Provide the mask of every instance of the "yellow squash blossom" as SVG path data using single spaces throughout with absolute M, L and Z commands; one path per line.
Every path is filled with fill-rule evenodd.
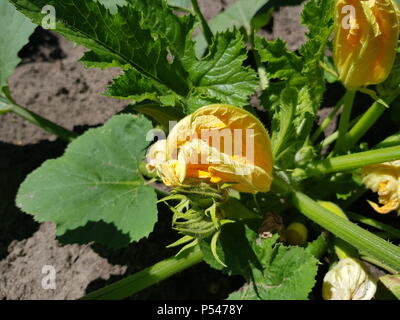
M 400 28 L 399 10 L 394 0 L 336 0 L 336 31 L 334 43 L 334 60 L 339 72 L 340 79 L 346 88 L 353 90 L 366 86 L 383 82 L 388 76 L 394 63 Z
M 364 268 L 359 260 L 352 258 L 346 258 L 340 260 L 325 276 L 323 282 L 323 289 L 322 291 L 324 300 L 370 300 L 374 297 L 377 288 L 376 281 Z
M 204 182 L 212 184 L 231 184 L 231 187 L 241 192 L 255 193 L 269 191 L 272 180 L 272 172 L 273 160 L 269 135 L 259 120 L 245 110 L 229 105 L 216 104 L 203 107 L 183 119 L 171 130 L 166 142 L 166 160 L 157 166 L 157 171 L 165 184 L 173 187 L 197 184 Z
M 400 160 L 396 161 L 379 164 L 366 166 L 362 171 L 363 183 L 371 190 L 378 193 L 380 206 L 378 204 L 368 201 L 375 211 L 382 214 L 386 214 L 392 211 L 399 210 L 400 204 Z

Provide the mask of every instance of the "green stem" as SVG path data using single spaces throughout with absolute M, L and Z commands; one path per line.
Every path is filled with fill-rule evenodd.
M 9 111 L 14 113 L 29 122 L 59 137 L 61 139 L 70 142 L 79 136 L 77 134 L 62 127 L 49 120 L 44 118 L 33 112 L 23 107 L 13 103 L 9 102 Z
M 324 147 L 329 145 L 335 141 L 336 141 L 339 135 L 339 131 L 336 131 L 324 139 L 321 143 L 321 146 Z M 362 116 L 358 116 L 350 122 L 350 127 L 352 127 L 361 117 Z
M 347 91 L 344 97 L 344 106 L 343 111 L 340 117 L 339 128 L 339 135 L 338 140 L 334 149 L 336 153 L 341 153 L 345 150 L 345 145 L 346 135 L 349 128 L 349 124 L 352 110 L 356 93 L 356 91 Z
M 356 169 L 368 165 L 381 163 L 400 159 L 400 146 L 391 147 L 378 149 L 336 157 L 319 161 L 309 165 L 306 170 L 307 176 L 314 176 Z
M 176 274 L 196 264 L 200 263 L 203 259 L 203 255 L 199 247 L 197 246 L 192 249 L 184 252 L 177 257 L 172 257 L 159 262 L 154 265 L 117 282 L 90 293 L 82 298 L 82 300 L 116 300 L 125 298 L 134 294 Z
M 312 143 L 315 143 L 319 137 L 325 130 L 335 117 L 337 113 L 342 105 L 344 101 L 344 97 L 343 96 L 328 116 L 324 120 L 317 130 L 314 133 L 311 139 Z
M 348 148 L 353 147 L 365 134 L 376 122 L 387 108 L 378 102 L 374 102 L 373 104 L 365 113 L 361 118 L 350 131 L 347 136 L 345 143 Z M 393 97 L 386 100 L 389 105 L 394 99 Z
M 347 212 L 347 215 L 351 220 L 362 223 L 380 230 L 384 231 L 390 235 L 395 237 L 396 238 L 400 238 L 400 230 L 391 226 L 371 218 L 366 217 L 356 213 L 351 212 Z
M 336 215 L 323 207 L 319 204 L 301 192 L 294 191 L 292 197 L 294 206 L 307 217 L 325 229 L 347 242 L 361 251 L 365 252 L 374 259 L 382 264 L 386 265 L 395 271 L 400 272 L 400 247 L 397 246 L 390 243 L 368 231 L 345 219 Z
M 201 22 L 203 32 L 207 42 L 209 46 L 212 44 L 213 34 L 207 22 L 202 13 L 198 4 L 197 0 L 191 0 L 192 5 L 195 12 L 199 18 Z

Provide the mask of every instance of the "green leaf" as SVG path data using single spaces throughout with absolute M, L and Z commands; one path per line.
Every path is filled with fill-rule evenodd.
M 311 110 L 317 111 L 325 88 L 324 83 L 324 71 L 319 63 L 323 60 L 326 46 L 333 28 L 334 1 L 309 0 L 306 4 L 302 13 L 302 22 L 307 26 L 309 30 L 307 34 L 308 40 L 302 47 L 300 51 L 300 55 L 287 50 L 285 43 L 279 39 L 275 41 L 269 42 L 262 38 L 258 37 L 255 40 L 256 48 L 260 55 L 262 62 L 268 63 L 267 68 L 267 74 L 269 79 L 278 79 L 287 81 L 287 86 L 292 87 L 297 87 L 299 90 L 305 86 L 310 92 L 311 102 L 313 103 Z
M 260 217 L 255 213 L 251 210 L 248 209 L 243 202 L 237 199 L 230 197 L 229 199 L 221 204 L 221 209 L 223 210 L 225 218 L 237 221 L 248 219 L 259 219 Z
M 254 276 L 254 282 L 247 284 L 239 290 L 231 294 L 227 299 L 234 300 L 306 300 L 315 283 L 315 278 L 318 268 L 317 264 L 318 260 L 310 253 L 303 248 L 297 247 L 287 247 L 280 244 L 274 247 L 273 252 L 264 259 L 263 270 L 253 269 Z
M 230 29 L 236 28 L 239 29 L 243 26 L 246 31 L 249 35 L 251 28 L 251 23 L 252 19 L 259 10 L 270 1 L 268 0 L 239 0 L 225 10 L 220 14 L 208 22 L 210 27 L 211 31 L 215 34 L 219 32 L 224 32 Z M 198 56 L 202 56 L 205 51 L 207 47 L 207 42 L 203 34 L 201 33 L 195 37 L 196 45 L 196 52 Z
M 324 70 L 321 65 L 324 58 L 326 46 L 333 28 L 334 1 L 310 0 L 305 5 L 302 15 L 302 21 L 309 29 L 307 34 L 308 40 L 301 48 L 299 54 L 288 50 L 283 40 L 268 41 L 260 37 L 255 37 L 255 47 L 263 63 L 266 63 L 266 74 L 270 83 L 262 95 L 261 100 L 263 105 L 269 109 L 276 123 L 285 122 L 285 114 L 279 106 L 282 91 L 286 88 L 296 88 L 298 92 L 298 99 L 295 113 L 293 117 L 293 123 L 294 135 L 283 144 L 279 145 L 280 150 L 287 152 L 279 161 L 284 162 L 286 168 L 293 168 L 295 163 L 293 157 L 302 146 L 313 125 L 314 119 L 319 108 L 325 91 Z
M 178 121 L 184 117 L 183 112 L 178 110 L 177 108 L 165 106 L 161 107 L 156 104 L 139 104 L 135 105 L 130 105 L 127 110 L 131 109 L 134 111 L 139 112 L 154 119 L 156 121 L 167 131 L 171 130 L 170 129 L 171 122 Z
M 41 8 L 44 4 L 55 6 L 57 14 L 57 31 L 72 41 L 83 45 L 90 49 L 81 60 L 87 67 L 120 67 L 126 72 L 115 80 L 107 92 L 109 96 L 132 100 L 136 103 L 146 100 L 150 100 L 162 105 L 175 106 L 180 110 L 189 113 L 204 105 L 212 103 L 228 103 L 240 106 L 246 106 L 250 95 L 254 93 L 258 85 L 257 76 L 253 70 L 242 65 L 247 58 L 247 54 L 240 31 L 236 30 L 217 35 L 210 50 L 210 54 L 202 60 L 197 59 L 194 52 L 194 43 L 191 38 L 195 20 L 193 15 L 177 16 L 164 0 L 126 0 L 127 5 L 112 15 L 104 6 L 93 0 L 82 1 L 68 0 L 10 0 L 18 9 L 38 24 L 42 19 Z
M 177 100 L 179 98 L 173 91 L 169 90 L 163 86 L 159 85 L 155 82 L 145 77 L 134 69 L 129 69 L 121 76 L 115 79 L 114 79 L 113 83 L 109 86 L 106 92 L 106 95 L 117 98 L 130 100 L 134 103 L 138 103 L 147 100 L 151 100 L 160 103 L 163 97 L 170 95 L 175 96 Z
M 324 256 L 328 248 L 328 234 L 327 232 L 323 232 L 317 239 L 312 242 L 309 243 L 306 248 L 306 251 L 312 254 L 315 258 L 320 259 Z
M 83 61 L 95 60 L 90 64 L 95 66 L 95 62 L 101 61 L 103 66 L 105 62 L 115 65 L 125 66 L 129 65 L 151 80 L 180 94 L 186 94 L 189 90 L 186 79 L 187 75 L 180 60 L 175 58 L 172 63 L 168 61 L 168 43 L 162 38 L 152 34 L 151 30 L 146 29 L 141 25 L 142 19 L 142 13 L 130 5 L 118 9 L 117 14 L 112 14 L 102 5 L 96 1 L 54 0 L 10 0 L 20 11 L 37 23 L 42 20 L 41 8 L 45 5 L 51 5 L 55 7 L 57 15 L 56 31 L 72 41 L 85 46 L 94 52 L 84 56 Z
M 204 256 L 204 261 L 217 270 L 222 270 L 231 274 L 241 274 L 248 278 L 251 270 L 251 265 L 259 265 L 259 263 L 252 247 L 252 242 L 256 241 L 258 236 L 257 229 L 262 221 L 258 219 L 253 219 L 240 222 L 226 224 L 222 226 L 220 235 L 217 244 L 216 253 L 223 263 L 227 266 L 226 268 L 219 262 L 215 258 L 214 254 L 212 253 L 210 239 L 198 241 Z
M 15 68 L 20 61 L 18 53 L 21 49 L 28 41 L 29 37 L 33 32 L 36 26 L 29 21 L 25 16 L 20 13 L 7 1 L 1 1 L 0 4 L 0 79 L 0 89 L 4 86 L 6 86 L 8 77 L 14 72 Z
M 243 67 L 243 63 L 247 57 L 246 51 L 243 43 L 243 39 L 239 31 L 235 30 L 236 31 L 217 34 L 211 47 L 208 55 L 200 61 L 195 61 L 190 65 L 189 70 L 190 78 L 194 87 L 190 97 L 191 101 L 189 105 L 189 110 L 193 111 L 207 102 L 212 103 L 218 102 L 231 104 L 242 107 L 248 104 L 248 97 L 254 93 L 258 86 L 258 82 L 256 73 L 248 67 Z
M 312 105 L 307 98 L 307 93 L 309 89 L 307 85 L 307 79 L 303 73 L 303 68 L 304 62 L 302 57 L 291 51 L 286 48 L 286 43 L 282 40 L 278 39 L 274 41 L 268 41 L 260 37 L 255 37 L 255 46 L 261 59 L 261 62 L 266 63 L 266 76 L 270 82 L 267 88 L 263 93 L 261 97 L 262 104 L 267 107 L 272 114 L 276 121 L 280 122 L 278 115 L 275 115 L 280 109 L 279 105 L 282 92 L 285 88 L 296 88 L 299 92 L 295 115 L 295 130 L 299 131 L 300 122 L 305 118 L 304 114 L 313 110 Z M 282 146 L 284 150 L 287 146 Z
M 293 88 L 287 88 L 282 91 L 280 101 L 281 101 L 279 110 L 274 113 L 272 128 L 273 135 L 272 136 L 272 145 L 274 158 L 277 158 L 285 145 L 292 139 L 294 134 L 293 125 L 293 120 L 296 110 L 298 99 L 298 91 Z
M 183 65 L 187 59 L 193 60 L 194 56 L 194 43 L 191 38 L 192 31 L 194 27 L 195 17 L 192 15 L 178 16 L 169 8 L 164 0 L 154 0 L 150 2 L 142 0 L 127 0 L 129 6 L 141 15 L 140 27 L 144 30 L 148 30 L 153 34 L 157 34 L 157 37 L 161 37 L 168 47 L 168 59 Z M 147 77 L 134 69 L 128 69 L 125 73 L 114 81 L 107 91 L 107 95 L 118 98 L 129 99 L 136 103 L 146 100 L 151 100 L 165 105 L 167 100 L 169 105 L 175 105 L 180 99 L 179 92 L 166 87 Z M 87 53 L 82 61 L 88 66 L 105 68 L 106 67 L 117 66 L 116 62 L 108 63 L 101 62 L 101 58 L 94 56 L 93 53 Z
M 261 61 L 268 63 L 266 70 L 268 78 L 270 79 L 291 80 L 294 76 L 301 76 L 302 68 L 302 58 L 294 52 L 290 51 L 286 48 L 286 44 L 283 40 L 279 39 L 272 41 L 268 41 L 264 38 L 260 37 L 256 37 L 255 42 L 256 50 L 260 53 Z
M 304 64 L 303 67 L 303 73 L 307 79 L 307 83 L 309 88 L 309 99 L 311 103 L 311 111 L 317 112 L 320 106 L 325 89 L 324 75 L 324 71 L 321 65 L 325 55 L 325 49 L 328 43 L 330 35 L 332 34 L 334 23 L 334 11 L 335 1 L 315 0 L 309 0 L 305 5 L 302 14 L 302 23 L 307 26 L 309 30 L 307 34 L 308 41 L 304 44 L 300 50 L 300 53 L 303 57 Z
M 142 117 L 137 117 L 130 115 L 119 115 L 114 117 L 103 126 L 99 128 L 89 130 L 70 144 L 62 157 L 54 160 L 48 160 L 39 168 L 29 175 L 21 186 L 17 196 L 16 203 L 22 210 L 33 215 L 38 222 L 51 221 L 57 223 L 57 235 L 63 235 L 66 231 L 84 227 L 87 223 L 100 222 L 114 225 L 121 233 L 129 235 L 130 241 L 136 241 L 149 235 L 157 219 L 156 195 L 153 189 L 145 184 L 138 167 L 144 157 L 144 153 L 148 143 L 145 138 L 148 131 L 152 129 L 150 121 Z M 101 243 L 107 243 L 108 233 L 96 235 L 102 239 Z M 118 239 L 114 239 L 113 245 L 117 246 Z
M 324 71 L 320 63 L 323 60 L 326 46 L 333 28 L 333 8 L 334 2 L 321 0 L 309 0 L 305 6 L 302 15 L 302 22 L 307 26 L 309 30 L 307 34 L 308 40 L 302 47 L 299 55 L 291 51 L 287 50 L 285 42 L 279 39 L 271 42 L 266 41 L 264 38 L 256 37 L 255 41 L 256 49 L 259 52 L 262 62 L 269 64 L 266 67 L 267 75 L 269 79 L 278 79 L 285 82 L 287 87 L 295 87 L 299 90 L 303 90 L 304 103 L 300 100 L 300 110 L 302 114 L 308 113 L 315 114 L 319 107 L 325 89 L 324 80 Z M 265 96 L 276 95 L 271 89 L 267 89 Z
M 132 8 L 141 13 L 142 17 L 142 27 L 162 37 L 167 43 L 169 48 L 174 56 L 178 56 L 180 59 L 184 59 L 186 55 L 190 55 L 194 56 L 193 48 L 195 47 L 191 37 L 195 22 L 195 16 L 191 15 L 177 16 L 168 6 L 166 0 L 154 0 L 150 1 L 142 0 L 126 0 Z

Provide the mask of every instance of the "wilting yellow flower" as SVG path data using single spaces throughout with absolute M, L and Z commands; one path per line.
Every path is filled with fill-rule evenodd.
M 219 184 L 230 183 L 231 187 L 241 192 L 255 193 L 269 191 L 272 180 L 272 168 L 273 164 L 270 140 L 267 132 L 259 120 L 245 110 L 229 105 L 216 104 L 203 107 L 180 121 L 171 131 L 167 139 L 166 147 L 167 153 L 165 162 L 156 169 L 166 185 L 174 187 L 182 185 L 190 185 L 205 182 L 213 184 Z
M 350 258 L 346 258 L 341 260 L 324 276 L 322 294 L 324 300 L 371 300 L 374 296 L 377 288 L 376 281 L 364 268 L 357 259 Z
M 400 160 L 396 161 L 379 164 L 366 166 L 362 172 L 363 183 L 371 190 L 378 193 L 379 198 L 379 202 L 382 206 L 370 201 L 369 202 L 375 211 L 382 214 L 386 214 L 395 210 L 399 210 L 400 202 Z
M 355 89 L 366 86 L 383 82 L 388 76 L 395 60 L 397 44 L 400 30 L 400 23 L 399 10 L 394 0 L 336 0 L 336 32 L 334 44 L 334 60 L 339 72 L 340 79 L 347 89 Z

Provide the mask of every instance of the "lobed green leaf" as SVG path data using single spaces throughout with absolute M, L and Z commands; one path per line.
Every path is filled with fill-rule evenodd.
M 26 212 L 33 215 L 38 222 L 51 221 L 57 224 L 57 235 L 61 236 L 68 231 L 87 226 L 91 233 L 96 235 L 96 239 L 92 239 L 109 245 L 118 247 L 126 244 L 125 239 L 127 235 L 129 241 L 136 241 L 149 235 L 157 219 L 156 195 L 153 189 L 146 185 L 139 171 L 139 164 L 144 157 L 144 153 L 147 146 L 146 135 L 151 128 L 151 122 L 142 116 L 138 117 L 130 115 L 115 116 L 102 127 L 89 130 L 70 144 L 62 157 L 47 161 L 39 168 L 29 175 L 20 187 L 16 200 L 17 206 Z M 120 235 L 111 239 L 109 234 L 103 230 L 110 230 L 110 225 L 126 236 Z M 71 243 L 75 235 L 70 233 L 67 237 Z M 82 241 L 82 235 L 76 234 L 78 243 Z M 94 229 L 94 222 L 99 222 L 98 229 Z

